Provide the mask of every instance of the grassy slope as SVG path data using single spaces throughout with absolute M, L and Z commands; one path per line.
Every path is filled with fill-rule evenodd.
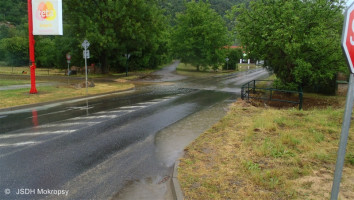
M 300 111 L 296 109 L 287 109 L 281 110 L 270 108 L 256 108 L 240 100 L 232 106 L 228 115 L 211 129 L 205 133 L 186 149 L 185 155 L 180 164 L 178 177 L 184 192 L 186 199 L 329 199 L 331 188 L 343 113 L 343 109 L 332 108 L 318 109 L 313 109 L 306 111 Z M 347 150 L 346 162 L 342 181 L 340 199 L 354 199 L 354 135 L 350 134 Z

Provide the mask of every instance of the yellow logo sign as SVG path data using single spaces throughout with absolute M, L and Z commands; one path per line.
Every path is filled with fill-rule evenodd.
M 48 2 L 42 2 L 39 4 L 35 14 L 35 16 L 38 20 L 42 21 L 47 20 L 47 21 L 51 21 L 55 19 L 57 15 L 56 10 L 54 8 L 53 4 L 51 2 L 47 1 Z

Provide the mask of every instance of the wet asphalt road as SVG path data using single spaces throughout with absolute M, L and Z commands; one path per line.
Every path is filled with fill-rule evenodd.
M 83 99 L 12 111 L 0 111 L 0 199 L 108 199 L 112 197 L 119 199 L 166 199 L 171 198 L 167 181 L 171 173 L 173 162 L 181 153 L 184 147 L 199 134 L 221 118 L 226 111 L 227 104 L 238 97 L 240 90 L 240 85 L 250 80 L 268 76 L 265 71 L 260 69 L 230 75 L 199 79 L 183 79 L 179 76 L 178 81 L 171 84 L 155 84 L 148 86 L 137 87 L 136 90 L 104 96 L 97 98 Z M 68 195 L 62 195 L 52 194 L 62 190 L 68 190 Z M 49 194 L 38 194 L 38 189 L 48 190 Z M 145 187 L 145 193 L 135 196 L 138 191 Z M 187 141 L 183 139 L 194 133 L 199 132 Z M 16 194 L 19 189 L 29 189 L 21 192 L 30 194 Z M 150 184 L 154 189 L 146 189 Z

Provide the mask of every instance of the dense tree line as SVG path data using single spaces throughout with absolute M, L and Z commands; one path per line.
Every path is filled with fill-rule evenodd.
M 335 75 L 340 71 L 347 71 L 346 66 L 340 45 L 343 22 L 343 15 L 344 1 L 338 0 L 306 0 L 308 1 L 296 0 L 287 1 L 283 0 L 256 0 L 247 5 L 243 5 L 235 6 L 230 14 L 236 26 L 237 37 L 253 56 L 267 61 L 267 68 L 275 73 L 280 83 L 288 88 L 295 89 L 299 87 L 317 87 L 327 88 L 331 86 L 335 80 Z
M 24 22 L 26 22 L 27 10 L 27 1 L 21 0 L 3 0 L 1 1 L 0 2 L 0 22 L 10 22 L 15 25 L 18 25 Z
M 168 51 L 169 43 L 169 26 L 163 13 L 159 6 L 157 0 L 119 0 L 114 1 L 106 0 L 99 1 L 93 0 L 88 1 L 63 1 L 63 8 L 64 36 L 35 36 L 36 44 L 36 60 L 39 67 L 43 66 L 48 67 L 62 67 L 66 66 L 65 54 L 70 52 L 72 56 L 72 65 L 83 66 L 81 42 L 86 39 L 91 42 L 90 50 L 91 54 L 90 62 L 100 66 L 104 74 L 110 70 L 120 71 L 125 68 L 126 60 L 125 54 L 130 54 L 129 63 L 129 67 L 133 69 L 146 68 L 153 68 L 163 63 L 168 62 L 171 58 Z M 5 61 L 10 65 L 25 65 L 28 63 L 27 8 L 25 4 L 20 13 L 22 14 L 20 21 L 12 19 L 19 15 L 17 9 L 6 12 L 8 17 L 0 19 L 0 52 L 2 56 L 0 59 Z M 8 8 L 14 7 L 17 1 L 2 1 L 2 4 L 6 4 Z
M 185 12 L 189 1 L 185 0 L 117 0 L 113 1 L 107 0 L 91 0 L 87 1 L 63 1 L 64 36 L 35 36 L 36 44 L 36 59 L 38 67 L 66 67 L 65 54 L 69 52 L 72 56 L 72 65 L 83 66 L 81 42 L 85 39 L 91 42 L 90 51 L 91 55 L 90 62 L 100 66 L 104 74 L 110 70 L 120 71 L 124 69 L 127 62 L 125 55 L 130 53 L 129 64 L 130 69 L 153 68 L 171 60 L 176 45 L 170 41 L 178 39 L 177 44 L 186 42 L 180 38 L 172 38 L 178 20 L 176 16 Z M 0 2 L 0 8 L 3 14 L 0 18 L 0 52 L 2 56 L 0 60 L 6 61 L 7 65 L 28 65 L 27 12 L 27 3 L 19 0 Z M 218 44 L 208 44 L 207 48 L 208 54 L 202 54 L 209 59 L 208 65 L 215 65 L 223 60 L 225 55 L 220 51 L 220 46 L 229 45 L 226 37 L 225 21 L 221 18 L 235 3 L 244 2 L 241 0 L 221 0 L 203 4 L 208 5 L 207 12 L 212 14 L 214 18 L 210 17 L 207 23 L 216 27 L 207 33 L 197 33 L 204 36 L 207 34 L 214 37 L 220 36 L 220 40 L 215 40 Z M 201 13 L 191 13 L 191 17 L 196 16 Z M 193 6 L 200 5 L 192 0 Z M 207 65 L 205 61 L 200 65 Z
M 345 71 L 345 64 L 340 46 L 343 18 L 344 0 L 289 0 L 204 0 L 97 0 L 75 1 L 63 1 L 64 36 L 35 36 L 36 46 L 37 66 L 65 68 L 66 64 L 65 54 L 70 52 L 72 56 L 72 65 L 83 66 L 81 42 L 86 39 L 91 42 L 90 50 L 91 54 L 90 62 L 100 66 L 103 73 L 110 71 L 124 71 L 127 61 L 131 69 L 154 68 L 175 58 L 181 59 L 196 66 L 211 67 L 215 69 L 224 64 L 227 56 L 238 60 L 241 50 L 229 52 L 225 47 L 239 42 L 252 60 L 262 59 L 266 60 L 266 67 L 277 75 L 279 82 L 289 87 L 321 85 L 325 87 L 333 83 L 335 75 L 338 71 Z M 0 1 L 0 61 L 5 62 L 9 65 L 28 65 L 27 6 L 24 1 L 13 0 Z M 124 55 L 130 54 L 129 61 Z M 231 60 L 232 66 L 238 61 Z

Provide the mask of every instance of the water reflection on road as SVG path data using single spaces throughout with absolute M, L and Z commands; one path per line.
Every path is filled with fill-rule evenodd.
M 229 102 L 225 101 L 215 105 L 199 112 L 195 113 L 160 131 L 156 134 L 154 142 L 155 146 L 155 155 L 158 161 L 166 167 L 172 169 L 176 160 L 183 155 L 184 148 L 197 138 L 200 134 L 204 132 L 223 117 L 227 111 L 229 106 Z M 115 199 L 126 200 L 134 199 L 155 200 L 166 200 L 173 199 L 172 192 L 170 187 L 171 183 L 171 177 L 156 176 L 130 183 L 117 195 Z

